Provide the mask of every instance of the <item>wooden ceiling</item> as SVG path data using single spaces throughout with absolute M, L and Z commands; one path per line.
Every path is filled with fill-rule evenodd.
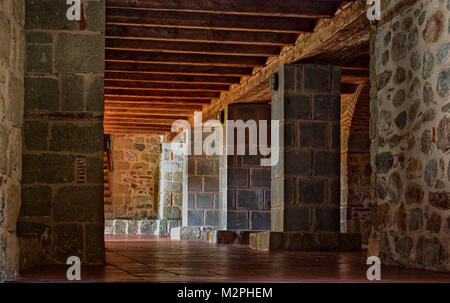
M 169 132 L 172 122 L 179 119 L 190 119 L 195 111 L 203 111 L 215 100 L 258 70 L 264 67 L 271 57 L 277 57 L 284 48 L 295 44 L 299 37 L 313 32 L 319 20 L 332 18 L 342 1 L 336 0 L 119 0 L 106 0 L 105 109 L 104 123 L 105 133 L 111 134 L 130 133 L 146 133 L 163 134 Z M 366 71 L 348 72 L 348 77 L 367 77 Z

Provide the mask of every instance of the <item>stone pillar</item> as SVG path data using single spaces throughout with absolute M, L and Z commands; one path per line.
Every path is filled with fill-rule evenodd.
M 252 248 L 267 250 L 278 249 L 301 250 L 343 250 L 360 249 L 360 235 L 339 234 L 340 224 L 340 89 L 340 68 L 328 66 L 308 64 L 283 65 L 271 78 L 272 98 L 272 119 L 280 122 L 278 134 L 280 140 L 279 153 L 279 162 L 272 167 L 271 198 L 271 232 L 251 234 L 250 243 Z
M 386 18 L 378 22 L 378 27 L 373 27 L 371 34 L 371 132 L 372 192 L 374 203 L 372 218 L 373 228 L 369 242 L 369 255 L 376 255 L 380 257 L 383 264 L 392 264 L 438 271 L 450 272 L 450 107 L 450 63 L 449 52 L 450 30 L 449 26 L 450 6 L 448 1 L 432 0 L 428 1 L 423 0 L 410 3 L 393 3 L 384 9 Z
M 272 119 L 280 120 L 280 161 L 272 168 L 272 231 L 284 232 L 291 231 L 339 231 L 340 169 L 340 152 L 339 148 L 340 138 L 340 69 L 335 67 L 305 64 L 307 65 L 285 65 L 275 75 L 278 79 L 278 88 L 272 88 Z
M 26 3 L 26 30 L 27 53 L 25 84 L 25 120 L 24 131 L 22 205 L 18 227 L 21 249 L 21 261 L 23 268 L 39 263 L 59 263 L 64 264 L 69 256 L 78 256 L 83 264 L 104 264 L 103 164 L 103 129 L 102 125 L 104 88 L 103 84 L 104 64 L 104 19 L 105 5 L 104 1 L 84 0 L 82 21 L 69 21 L 66 16 L 67 6 L 65 1 L 56 0 L 28 1 Z
M 23 0 L 0 1 L 0 283 L 5 279 L 17 277 L 19 269 L 19 247 L 16 232 L 17 220 L 21 202 L 21 189 L 20 184 L 22 173 L 21 153 L 22 147 L 23 103 L 24 103 L 23 84 L 25 53 L 25 43 L 24 22 L 25 8 Z

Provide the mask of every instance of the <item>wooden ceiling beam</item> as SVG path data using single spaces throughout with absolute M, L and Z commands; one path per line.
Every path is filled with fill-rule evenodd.
M 163 120 L 166 124 L 168 120 L 171 123 L 176 120 L 181 119 L 185 119 L 189 118 L 190 115 L 183 115 L 185 116 L 179 115 L 168 115 L 150 114 L 135 116 L 134 117 L 127 114 L 109 113 L 105 113 L 105 119 L 111 118 L 109 119 L 121 118 L 130 119 L 130 121 L 138 118 L 142 119 L 151 120 L 149 121 Z
M 131 128 L 109 128 L 104 130 L 104 133 L 107 134 L 117 135 L 136 134 L 155 135 L 166 135 L 168 131 L 148 130 L 142 130 Z
M 173 109 L 189 111 L 198 111 L 203 109 L 202 105 L 174 105 L 169 103 L 157 104 L 134 103 L 117 103 L 106 101 L 105 104 L 105 108 L 110 109 L 156 109 L 173 110 Z
M 227 91 L 230 85 L 208 84 L 173 83 L 155 82 L 124 81 L 116 80 L 105 80 L 104 87 L 108 89 L 121 88 L 133 89 L 146 90 L 152 89 L 165 90 L 181 90 L 204 91 Z
M 156 44 L 155 41 L 147 40 L 108 38 L 105 41 L 106 50 L 114 49 L 123 50 L 146 51 L 158 51 L 178 53 L 212 54 L 219 55 L 231 55 L 229 54 L 244 56 L 277 56 L 280 52 L 281 46 L 259 45 L 246 44 L 244 45 L 219 43 L 184 42 L 182 41 L 158 41 Z
M 163 97 L 184 97 L 182 98 L 190 97 L 197 98 L 201 97 L 210 98 L 216 98 L 220 96 L 220 93 L 216 92 L 204 91 L 193 91 L 179 90 L 175 91 L 161 90 L 144 90 L 128 89 L 122 88 L 124 89 L 105 89 L 105 95 L 112 96 L 143 96 L 152 97 L 156 96 Z
M 240 77 L 222 76 L 208 76 L 186 75 L 154 74 L 143 73 L 121 72 L 106 72 L 104 76 L 105 77 L 105 81 L 109 80 L 130 81 L 155 82 L 177 83 L 181 83 L 216 84 L 235 84 L 240 82 Z
M 164 116 L 185 116 L 190 114 L 194 112 L 194 111 L 181 110 L 173 109 L 175 108 L 169 109 L 162 109 L 158 108 L 150 109 L 136 109 L 118 108 L 120 109 L 105 107 L 104 112 L 110 114 L 122 114 L 138 116 L 148 114 L 152 114 Z
M 298 36 L 297 34 L 262 32 L 236 31 L 193 29 L 164 28 L 137 26 L 106 25 L 106 38 L 127 38 L 148 40 L 161 41 L 176 41 L 199 42 L 231 43 L 242 44 L 269 45 L 274 45 L 281 46 L 294 44 Z
M 109 115 L 104 117 L 104 123 L 115 123 L 115 122 L 119 123 L 123 122 L 124 123 L 146 123 L 154 125 L 169 126 L 171 126 L 173 122 L 177 120 L 178 119 L 151 119 L 139 117 L 133 117 L 131 118 L 127 116 L 125 117 L 117 117 L 113 115 Z
M 162 27 L 169 27 L 199 29 L 230 30 L 238 30 L 256 32 L 256 31 L 286 33 L 297 33 L 312 32 L 315 24 L 315 19 L 307 18 L 291 18 L 272 16 L 273 17 L 263 16 L 249 16 L 222 14 L 199 13 L 191 12 L 156 11 L 116 8 L 106 8 L 106 23 L 117 25 L 132 25 Z
M 122 62 L 145 63 L 179 64 L 197 65 L 216 66 L 226 66 L 247 67 L 264 66 L 266 62 L 267 58 L 265 57 L 241 56 L 208 55 L 200 54 L 183 54 L 175 53 L 153 52 L 132 51 L 124 50 L 107 50 L 105 56 L 106 60 Z
M 199 12 L 219 14 L 246 15 L 265 16 L 307 17 L 312 18 L 329 18 L 333 16 L 339 1 L 314 0 L 310 1 L 300 0 L 249 0 L 245 1 L 241 0 L 227 0 L 205 1 L 179 0 L 107 0 L 105 5 L 109 8 L 131 8 L 147 10 L 164 11 L 195 12 Z
M 166 104 L 170 106 L 175 105 L 206 105 L 210 104 L 210 99 L 189 99 L 177 98 L 173 99 L 167 98 L 154 98 L 138 97 L 134 96 L 128 97 L 119 97 L 105 96 L 105 102 L 109 103 L 128 104 L 142 104 L 151 105 Z
M 137 63 L 111 62 L 106 60 L 105 65 L 105 71 L 126 71 L 141 72 L 163 74 L 181 74 L 185 75 L 228 76 L 239 76 L 239 77 L 252 74 L 252 68 L 244 67 L 223 67 L 187 65 L 171 64 L 149 64 Z

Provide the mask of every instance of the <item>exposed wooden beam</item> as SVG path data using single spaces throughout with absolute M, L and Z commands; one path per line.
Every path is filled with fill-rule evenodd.
M 190 115 L 181 116 L 177 115 L 167 115 L 163 116 L 158 114 L 159 115 L 146 114 L 148 115 L 141 115 L 137 117 L 133 117 L 129 115 L 125 114 L 109 113 L 105 113 L 105 119 L 122 118 L 133 120 L 135 120 L 138 118 L 147 120 L 152 121 L 163 120 L 165 125 L 169 120 L 171 124 L 174 120 L 183 119 L 187 119 Z
M 105 71 L 131 71 L 162 74 L 175 74 L 194 75 L 233 76 L 238 76 L 251 75 L 252 71 L 252 68 L 244 67 L 225 67 L 203 66 L 188 65 L 168 64 L 149 64 L 137 63 L 111 62 L 106 60 L 105 65 Z
M 180 83 L 149 82 L 129 81 L 111 80 L 105 80 L 104 84 L 105 88 L 111 89 L 118 88 L 136 89 L 143 90 L 149 90 L 153 89 L 162 90 L 181 90 L 204 91 L 224 91 L 228 90 L 229 86 L 227 85 L 214 84 Z
M 263 32 L 235 31 L 214 30 L 194 29 L 162 28 L 155 27 L 133 26 L 106 25 L 106 38 L 127 38 L 163 41 L 176 41 L 199 42 L 233 43 L 240 44 L 273 45 L 281 46 L 294 44 L 298 34 Z
M 109 101 L 105 101 L 105 109 L 133 109 L 137 110 L 144 109 L 150 110 L 155 109 L 173 110 L 174 109 L 178 110 L 191 111 L 197 111 L 202 110 L 203 107 L 200 105 L 174 105 L 169 103 L 157 104 L 135 103 L 137 102 L 129 103 L 117 103 Z
M 105 102 L 112 103 L 126 104 L 131 103 L 135 103 L 153 105 L 159 104 L 176 105 L 206 105 L 210 104 L 210 99 L 206 98 L 207 99 L 191 98 L 176 98 L 154 97 L 131 96 L 125 97 L 115 96 L 111 96 L 105 95 Z
M 293 33 L 312 32 L 315 23 L 315 19 L 305 18 L 293 18 L 279 17 L 257 16 L 249 16 L 222 14 L 199 13 L 191 12 L 156 11 L 116 8 L 106 8 L 106 23 L 117 25 L 141 25 L 159 27 L 170 27 L 200 29 L 229 30 L 238 30 L 255 32 L 257 31 L 287 33 Z
M 156 135 L 164 135 L 168 132 L 167 131 L 149 130 L 143 130 L 131 128 L 109 128 L 104 130 L 105 135 L 106 134 L 115 134 L 119 135 L 132 134 L 137 134 Z
M 113 49 L 124 50 L 147 51 L 158 51 L 178 53 L 214 54 L 217 55 L 231 55 L 229 54 L 244 56 L 278 56 L 280 52 L 281 46 L 255 45 L 246 44 L 244 45 L 219 43 L 204 43 L 194 42 L 172 41 L 159 41 L 157 42 L 149 40 L 124 39 L 114 38 L 109 38 L 105 40 L 105 46 L 107 50 Z
M 182 98 L 190 97 L 197 98 L 201 97 L 210 98 L 216 98 L 220 95 L 218 92 L 200 91 L 189 91 L 181 90 L 177 91 L 157 90 L 146 90 L 124 89 L 105 89 L 105 95 L 118 96 L 146 96 L 150 97 L 154 96 L 167 97 L 184 97 Z
M 243 56 L 206 55 L 202 54 L 183 54 L 175 53 L 153 52 L 132 51 L 124 50 L 107 50 L 105 55 L 107 60 L 114 61 L 125 62 L 175 64 L 201 65 L 212 66 L 230 66 L 245 67 L 264 66 L 267 58 L 263 57 Z
M 210 83 L 219 84 L 235 84 L 240 82 L 240 77 L 222 76 L 179 75 L 165 74 L 132 73 L 130 72 L 105 72 L 105 80 L 135 81 L 152 82 L 182 83 L 193 83 L 206 84 Z
M 357 85 L 356 84 L 352 84 L 342 83 L 341 86 L 341 94 L 354 94 L 357 87 Z
M 124 121 L 118 121 L 114 122 L 105 122 L 104 125 L 105 128 L 110 128 L 131 127 L 143 127 L 151 129 L 156 130 L 170 131 L 171 127 L 170 125 L 162 125 L 146 123 L 145 122 L 139 123 L 131 123 Z
M 341 69 L 341 82 L 344 83 L 359 83 L 364 82 L 368 80 L 370 76 L 370 72 L 367 70 L 359 70 Z
M 118 117 L 115 115 L 109 115 L 104 117 L 104 123 L 124 122 L 125 123 L 147 123 L 155 125 L 167 126 L 171 126 L 173 122 L 178 119 L 158 119 L 137 117 L 133 117 L 131 118 L 127 116 L 125 117 Z
M 175 116 L 179 115 L 182 116 L 187 116 L 185 115 L 190 114 L 194 111 L 181 110 L 175 109 L 177 108 L 165 109 L 157 108 L 147 109 L 143 109 L 121 108 L 113 108 L 105 107 L 105 108 L 104 112 L 110 114 L 108 113 L 114 114 L 118 113 L 119 114 L 133 115 L 138 116 L 148 114 L 152 114 L 164 116 L 168 115 L 169 116 Z
M 326 46 L 326 42 L 342 32 L 348 32 L 353 23 L 359 24 L 359 20 L 363 18 L 367 19 L 366 14 L 366 0 L 357 0 L 344 8 L 331 20 L 321 25 L 312 33 L 302 38 L 294 46 L 284 49 L 279 57 L 272 60 L 264 67 L 260 69 L 244 81 L 230 89 L 230 91 L 222 93 L 220 98 L 213 100 L 210 106 L 204 107 L 203 116 L 206 119 L 213 116 L 218 111 L 225 106 L 232 103 L 240 102 L 241 99 L 253 94 L 256 95 L 262 90 L 267 89 L 267 82 L 270 76 L 280 68 L 284 64 L 294 63 L 306 58 L 315 56 Z M 350 41 L 351 43 L 351 37 L 346 38 Z
M 314 18 L 325 18 L 332 17 L 337 7 L 337 1 L 312 0 L 314 1 L 296 0 L 228 0 L 206 1 L 180 0 L 107 0 L 106 4 L 108 8 L 116 7 L 123 8 L 132 8 L 149 10 L 164 11 L 197 12 L 202 12 L 220 14 L 250 15 L 269 16 L 309 17 Z

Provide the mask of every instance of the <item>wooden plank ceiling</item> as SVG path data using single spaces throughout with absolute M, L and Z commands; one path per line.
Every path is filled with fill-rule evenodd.
M 202 111 L 211 106 L 211 102 L 266 65 L 271 58 L 279 56 L 283 48 L 294 45 L 300 36 L 313 32 L 320 19 L 328 19 L 332 18 L 342 1 L 337 0 L 156 0 L 106 0 L 105 111 L 104 121 L 105 133 L 111 134 L 132 133 L 148 133 L 163 134 L 169 132 L 172 122 L 178 119 L 190 119 L 195 111 Z M 368 77 L 365 71 L 350 72 L 348 76 L 358 79 Z

